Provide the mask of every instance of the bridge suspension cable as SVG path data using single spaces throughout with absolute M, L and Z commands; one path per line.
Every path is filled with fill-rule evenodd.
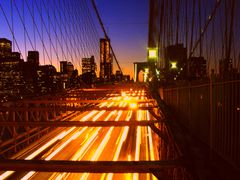
M 27 56 L 27 51 L 39 51 L 41 64 L 49 64 L 57 66 L 60 61 L 67 61 L 72 62 L 75 67 L 80 68 L 82 58 L 94 55 L 97 60 L 99 59 L 99 41 L 100 37 L 94 20 L 91 14 L 93 12 L 92 7 L 86 0 L 74 1 L 76 0 L 53 0 L 49 1 L 45 0 L 38 1 L 32 0 L 22 0 L 20 1 L 13 0 L 9 1 L 0 1 L 0 11 L 1 29 L 1 36 L 8 39 L 12 39 L 12 43 L 13 51 L 17 50 L 25 60 Z
M 94 0 L 91 1 L 93 5 L 95 11 L 100 24 L 103 31 L 106 39 L 110 39 L 109 38 L 106 31 L 100 15 L 95 2 Z M 112 52 L 114 58 L 121 73 L 121 75 L 122 73 L 123 75 L 122 70 L 120 66 L 114 51 L 110 42 L 110 48 Z

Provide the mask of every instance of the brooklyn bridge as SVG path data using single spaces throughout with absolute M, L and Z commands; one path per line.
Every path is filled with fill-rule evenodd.
M 240 175 L 240 23 L 240 1 L 236 0 L 144 0 L 140 1 L 60 0 L 11 0 L 0 2 L 0 173 L 0 179 L 148 179 L 185 180 L 219 180 L 238 179 Z

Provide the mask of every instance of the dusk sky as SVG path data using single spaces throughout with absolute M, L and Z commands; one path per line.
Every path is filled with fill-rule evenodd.
M 81 67 L 80 62 L 82 57 L 89 57 L 94 53 L 99 71 L 99 39 L 104 37 L 90 0 L 83 0 L 79 1 L 71 0 L 61 0 L 59 5 L 57 0 L 47 0 L 35 1 L 31 0 L 25 1 L 13 0 L 12 9 L 13 14 L 11 14 L 11 1 L 0 1 L 1 8 L 0 11 L 0 37 L 4 37 L 13 41 L 13 50 L 21 53 L 25 61 L 26 59 L 26 52 L 35 48 L 40 52 L 40 64 L 52 64 L 59 70 L 59 61 L 66 59 L 70 60 L 71 53 L 80 51 L 79 57 L 72 60 L 76 68 L 81 72 Z M 146 56 L 148 32 L 148 0 L 95 0 L 97 6 L 112 44 L 114 50 L 124 74 L 128 74 L 133 75 L 133 62 L 142 61 L 146 61 Z M 93 35 L 91 27 L 89 27 L 88 14 L 85 4 L 87 3 L 98 32 L 98 36 L 93 39 Z M 73 33 L 74 28 L 69 27 L 71 24 L 79 26 L 80 30 Z M 77 41 L 78 44 L 70 47 L 69 38 L 73 41 Z M 13 25 L 15 40 L 14 42 L 10 27 Z M 78 13 L 79 19 L 74 21 L 74 15 Z M 64 50 L 64 54 L 60 51 L 61 45 Z M 116 63 L 114 63 L 114 74 L 116 69 Z M 25 23 L 26 32 L 24 29 L 23 20 Z M 44 24 L 41 19 L 41 13 L 42 13 Z M 49 22 L 47 13 L 51 17 Z M 61 21 L 59 15 L 60 11 L 62 20 Z M 78 40 L 79 33 L 81 41 Z M 42 43 L 44 41 L 45 51 Z M 36 24 L 33 23 L 33 16 Z M 72 21 L 69 26 L 68 21 Z M 64 31 L 62 36 L 60 31 Z M 51 37 L 52 43 L 49 42 Z M 56 17 L 53 16 L 56 12 Z
M 115 1 L 111 0 L 96 0 L 97 5 L 108 34 L 111 40 L 111 42 L 124 73 L 133 75 L 133 62 L 144 61 L 146 60 L 147 45 L 148 31 L 148 0 L 119 0 Z
M 20 0 L 6 1 L 0 0 L 0 37 L 4 37 L 13 41 L 13 51 L 21 52 L 24 60 L 26 60 L 26 52 L 30 50 L 36 50 L 40 52 L 40 64 L 53 64 L 59 71 L 59 61 L 67 60 L 72 62 L 81 74 L 81 58 L 89 57 L 94 54 L 96 60 L 99 72 L 99 39 L 104 37 L 103 33 L 90 0 L 43 0 L 39 1 L 35 0 Z M 124 74 L 129 74 L 133 77 L 133 62 L 146 61 L 148 34 L 149 0 L 95 0 L 97 6 L 114 50 Z M 223 14 L 225 9 L 223 2 L 216 12 L 213 22 L 210 23 L 206 32 L 202 40 L 204 45 L 203 52 L 208 61 L 208 65 L 213 65 L 216 69 L 218 66 L 218 60 L 223 58 L 222 44 L 224 43 L 225 21 Z M 194 14 L 195 20 L 193 38 L 193 43 L 195 43 L 199 36 L 199 21 L 197 7 L 193 14 L 192 0 L 187 4 L 188 12 L 188 47 L 190 43 L 191 21 Z M 235 52 L 232 51 L 234 65 L 239 67 L 239 62 L 237 61 L 239 46 L 236 42 L 240 35 L 239 30 L 239 12 L 235 11 L 237 15 L 234 19 L 233 48 Z M 204 10 L 202 7 L 202 26 L 203 28 L 216 2 L 215 0 L 201 0 L 204 5 Z M 179 43 L 185 43 L 185 18 L 184 3 L 182 3 L 180 12 Z M 176 31 L 168 31 L 168 23 L 164 23 L 162 28 L 167 32 L 171 32 L 170 39 L 175 40 Z M 176 29 L 176 19 L 174 14 L 172 18 L 171 28 Z M 169 17 L 169 10 L 166 8 L 165 17 Z M 194 56 L 199 56 L 197 47 Z M 240 2 L 236 0 L 236 7 L 239 7 Z M 214 46 L 219 53 L 214 53 Z M 228 27 L 230 20 L 230 16 L 227 16 L 228 20 Z M 114 74 L 116 69 L 116 63 L 114 63 Z M 170 38 L 159 38 L 163 41 Z M 12 32 L 15 34 L 13 39 Z M 160 56 L 165 54 L 161 52 Z M 90 14 L 93 19 L 89 18 Z M 95 27 L 92 26 L 94 21 Z M 165 47 L 164 43 L 161 47 Z M 176 43 L 172 42 L 169 45 Z M 219 31 L 216 33 L 212 32 Z

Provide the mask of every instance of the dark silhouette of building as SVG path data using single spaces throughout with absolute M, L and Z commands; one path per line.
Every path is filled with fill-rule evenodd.
M 74 70 L 74 67 L 72 63 L 67 61 L 60 61 L 60 73 L 63 74 L 67 74 L 69 78 L 71 76 Z
M 78 71 L 76 68 L 72 73 L 72 74 L 69 81 L 69 87 L 71 88 L 76 87 L 80 87 L 80 76 L 78 76 Z
M 5 38 L 0 38 L 0 59 L 2 58 L 11 56 L 12 52 L 12 42 L 9 40 Z
M 115 77 L 116 75 L 115 80 L 119 82 L 123 80 L 123 75 L 120 70 L 117 70 L 115 75 Z
M 23 61 L 20 57 L 20 53 L 16 52 L 12 52 L 12 42 L 9 40 L 4 38 L 0 38 L 0 93 L 7 94 L 13 96 L 15 96 L 21 92 L 24 87 L 23 70 L 22 72 Z
M 71 77 L 74 70 L 74 67 L 72 63 L 70 62 L 68 62 L 67 65 L 67 73 L 69 77 Z
M 190 79 L 194 80 L 199 79 L 203 79 L 207 77 L 207 73 L 206 60 L 202 57 L 191 57 L 189 60 L 189 73 Z
M 65 74 L 67 74 L 67 66 L 68 62 L 66 61 L 60 61 L 60 73 Z
M 165 48 L 165 66 L 166 78 L 170 80 L 185 79 L 186 79 L 187 71 L 187 50 L 188 49 L 184 48 L 183 44 L 175 44 L 177 45 L 172 45 Z
M 72 63 L 67 61 L 60 61 L 60 73 L 63 74 L 67 74 L 69 78 L 71 76 L 74 70 L 74 67 Z
M 63 90 L 64 89 L 69 88 L 73 85 L 71 85 L 73 81 L 73 79 L 72 79 L 75 75 L 76 73 L 77 72 L 78 75 L 78 71 L 77 71 L 74 73 L 74 67 L 72 63 L 67 61 L 60 61 L 60 75 L 62 83 Z
M 57 76 L 56 78 L 57 73 L 56 68 L 54 66 L 50 65 L 45 65 L 43 66 L 39 66 L 38 70 L 37 71 L 37 92 L 40 94 L 45 94 L 50 92 L 54 92 L 58 89 L 55 87 L 59 86 L 57 84 Z
M 38 80 L 38 76 L 37 72 L 39 69 L 39 52 L 37 51 L 28 51 L 27 62 L 24 62 L 23 70 L 24 82 L 25 80 L 26 93 L 37 93 L 39 94 Z
M 25 62 L 21 58 L 21 54 L 18 52 L 12 52 L 12 42 L 9 40 L 4 38 L 0 38 L 0 101 L 3 102 L 7 100 L 13 100 L 20 99 L 26 96 L 33 96 L 42 94 L 51 93 L 62 90 L 64 88 L 75 87 L 79 82 L 78 71 L 74 70 L 74 66 L 71 62 L 63 61 L 60 64 L 60 69 L 61 73 L 57 73 L 55 66 L 49 65 L 39 66 L 39 60 L 40 60 L 38 51 L 28 51 L 27 61 Z
M 94 56 L 89 57 L 91 58 L 82 58 L 82 80 L 87 84 L 91 84 L 95 82 L 96 80 L 96 65 Z
M 39 52 L 37 51 L 28 51 L 27 62 L 33 65 L 39 66 Z
M 110 52 L 110 40 L 108 39 L 100 39 L 100 79 L 106 81 L 110 81 L 113 73 L 112 60 L 112 56 Z

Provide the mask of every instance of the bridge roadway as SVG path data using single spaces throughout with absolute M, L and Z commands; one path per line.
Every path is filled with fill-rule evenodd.
M 139 127 L 126 126 L 124 127 L 64 127 L 66 128 L 59 127 L 51 133 L 47 140 L 41 140 L 26 151 L 23 151 L 19 154 L 15 156 L 19 159 L 24 159 L 28 160 L 33 159 L 49 160 L 100 161 L 120 161 L 159 160 L 158 157 L 157 145 L 158 139 L 157 135 L 153 132 L 149 126 Z M 132 121 L 137 119 L 138 121 L 145 120 L 155 120 L 147 110 L 136 110 L 136 104 L 132 104 L 131 105 L 131 100 L 141 99 L 142 100 L 147 99 L 144 90 L 136 90 L 138 91 L 123 92 L 117 96 L 110 96 L 106 99 L 107 101 L 98 104 L 99 107 L 121 107 L 132 106 L 131 110 L 117 110 L 112 111 L 100 110 L 95 110 L 84 112 L 71 119 L 71 121 Z M 92 174 L 88 173 L 65 173 L 33 172 L 18 172 L 8 171 L 0 174 L 0 179 L 4 178 L 17 179 L 156 179 L 152 174 L 114 174 L 110 173 L 100 174 L 96 173 Z M 126 98 L 130 101 L 126 102 Z M 115 100 L 112 102 L 108 101 Z

